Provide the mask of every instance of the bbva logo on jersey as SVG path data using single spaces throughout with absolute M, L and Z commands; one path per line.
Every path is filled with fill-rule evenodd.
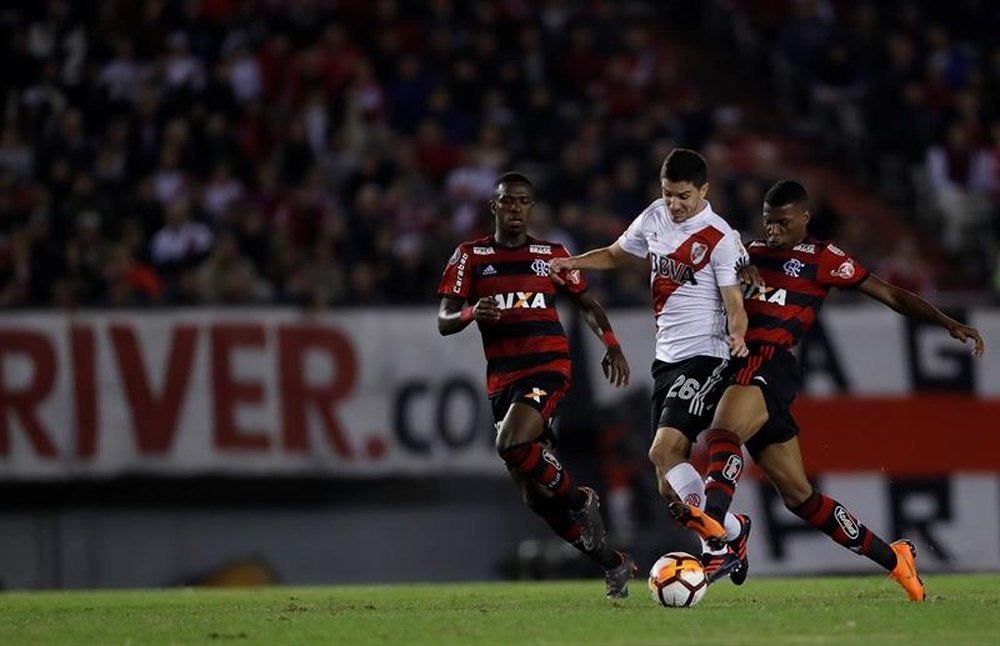
M 493 298 L 496 302 L 499 309 L 503 310 L 521 308 L 543 308 L 547 307 L 544 293 L 540 292 L 512 292 L 508 293 L 501 293 L 495 294 Z
M 687 282 L 693 285 L 697 284 L 694 269 L 689 265 L 679 261 L 669 256 L 662 256 L 654 253 L 650 253 L 650 259 L 652 271 L 656 274 L 669 279 L 678 284 Z

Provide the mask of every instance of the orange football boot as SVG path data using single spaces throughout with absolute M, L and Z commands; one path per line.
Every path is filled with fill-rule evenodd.
M 925 597 L 924 586 L 917 572 L 915 563 L 916 549 L 909 540 L 894 541 L 891 546 L 897 557 L 897 565 L 889 576 L 903 587 L 911 601 L 924 601 Z
M 698 508 L 682 502 L 672 502 L 669 506 L 669 510 L 674 519 L 683 526 L 693 531 L 701 537 L 711 549 L 718 550 L 726 546 L 725 529 L 721 524 Z

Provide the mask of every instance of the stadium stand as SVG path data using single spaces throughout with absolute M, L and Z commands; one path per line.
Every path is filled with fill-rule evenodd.
M 5 56 L 0 151 L 0 307 L 135 307 L 159 305 L 285 303 L 312 307 L 425 302 L 432 298 L 440 267 L 458 241 L 489 227 L 486 202 L 499 169 L 518 168 L 534 177 L 545 200 L 535 213 L 540 234 L 581 250 L 610 241 L 657 192 L 656 171 L 663 154 L 676 144 L 705 150 L 712 163 L 714 207 L 751 235 L 766 183 L 789 172 L 816 178 L 820 235 L 835 236 L 870 264 L 890 255 L 886 270 L 908 274 L 915 289 L 986 287 L 996 266 L 1000 72 L 1000 50 L 991 40 L 999 11 L 988 3 L 779 1 L 685 3 L 520 1 L 415 3 L 317 0 L 224 0 L 75 3 L 51 0 L 0 11 Z M 610 305 L 645 304 L 646 292 L 631 273 L 594 281 Z M 740 81 L 711 63 L 722 48 L 739 53 L 745 67 Z M 861 217 L 877 219 L 885 236 L 871 236 Z

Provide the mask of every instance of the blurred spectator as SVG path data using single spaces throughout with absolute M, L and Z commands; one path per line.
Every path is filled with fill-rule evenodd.
M 202 199 L 202 207 L 213 222 L 220 222 L 233 205 L 243 198 L 244 190 L 241 182 L 233 176 L 230 166 L 224 162 L 215 166 L 210 179 L 204 188 Z
M 57 0 L 9 8 L 1 24 L 6 55 L 0 109 L 0 302 L 8 306 L 134 306 L 207 302 L 290 302 L 316 306 L 433 300 L 439 266 L 459 241 L 491 230 L 488 203 L 496 173 L 509 168 L 527 172 L 539 187 L 539 232 L 580 249 L 606 244 L 660 192 L 655 174 L 664 155 L 677 144 L 702 148 L 711 161 L 713 200 L 737 227 L 751 230 L 759 220 L 760 191 L 779 176 L 795 175 L 802 152 L 763 131 L 810 137 L 833 160 L 922 222 L 943 228 L 947 246 L 973 258 L 966 272 L 985 286 L 996 254 L 996 199 L 1000 190 L 1000 47 L 990 41 L 998 14 L 973 0 L 955 0 L 945 16 L 929 2 L 884 3 L 808 0 L 745 3 L 717 0 L 687 18 L 706 30 L 731 25 L 743 68 L 716 74 L 727 40 L 711 33 L 701 43 L 677 37 L 676 3 L 544 2 L 534 11 L 522 3 L 379 2 L 366 9 L 352 2 L 248 3 L 149 2 L 88 4 Z M 822 217 L 863 246 L 871 246 L 848 201 L 830 199 Z M 623 271 L 594 283 L 620 304 L 639 302 L 643 279 Z M 927 197 L 917 167 L 931 178 L 932 196 Z
M 927 293 L 933 289 L 933 281 L 929 265 L 922 258 L 915 238 L 909 236 L 898 239 L 890 255 L 883 259 L 877 266 L 875 270 L 878 275 L 886 281 L 916 293 Z
M 287 287 L 288 296 L 294 302 L 314 308 L 324 308 L 344 303 L 346 296 L 346 278 L 342 263 L 336 258 L 332 241 L 326 238 L 317 240 L 307 260 L 289 279 Z
M 153 236 L 151 243 L 151 255 L 154 265 L 165 270 L 189 264 L 196 264 L 202 260 L 211 249 L 214 237 L 211 230 L 205 225 L 190 219 L 188 204 L 181 199 L 168 206 L 166 213 L 166 225 Z
M 105 304 L 112 307 L 133 307 L 157 303 L 163 297 L 163 283 L 153 268 L 134 259 L 126 244 L 116 245 L 110 252 L 103 275 L 106 286 Z
M 211 254 L 199 267 L 197 273 L 198 290 L 201 301 L 205 303 L 216 303 L 235 304 L 267 301 L 270 296 L 270 288 L 258 275 L 252 263 L 240 254 L 239 247 L 236 236 L 227 232 L 219 236 Z
M 946 139 L 943 143 L 932 146 L 927 153 L 927 175 L 938 207 L 943 215 L 943 242 L 949 250 L 959 252 L 966 249 L 991 214 L 992 196 L 997 189 L 994 162 L 986 150 L 970 140 L 968 131 L 961 123 L 955 122 L 948 127 Z
M 975 0 L 956 0 L 944 11 L 930 0 L 878 3 L 863 0 L 745 3 L 717 0 L 709 4 L 720 26 L 715 36 L 739 53 L 742 71 L 768 70 L 763 86 L 775 90 L 767 96 L 779 111 L 777 129 L 821 144 L 824 154 L 841 165 L 846 173 L 886 199 L 930 233 L 942 232 L 943 245 L 964 272 L 947 271 L 942 276 L 952 278 L 964 274 L 965 285 L 980 289 L 986 284 L 999 240 L 996 157 L 982 148 L 988 144 L 990 122 L 1000 110 L 1000 52 L 992 35 L 1000 25 L 1000 11 Z M 782 45 L 776 57 L 772 45 L 776 38 Z M 762 5 L 772 9 L 761 14 Z

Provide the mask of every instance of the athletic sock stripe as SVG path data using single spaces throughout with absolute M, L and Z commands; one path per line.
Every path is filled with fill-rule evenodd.
M 518 466 L 522 470 L 526 472 L 534 472 L 541 462 L 541 449 L 536 445 L 530 453 L 524 457 Z
M 867 555 L 870 549 L 871 545 L 873 541 L 874 535 L 871 531 L 866 529 L 865 527 L 863 535 L 863 540 L 859 550 L 861 554 Z
M 707 492 L 711 490 L 719 490 L 731 497 L 734 495 L 735 491 L 734 487 L 723 481 L 714 480 L 711 482 L 707 483 L 705 488 Z
M 821 498 L 817 492 L 813 491 L 811 495 L 799 506 L 792 510 L 795 514 L 804 519 L 807 519 L 813 515 L 818 507 L 821 503 Z
M 719 452 L 714 452 L 710 455 L 709 460 L 710 464 L 709 468 L 709 472 L 716 471 L 722 471 L 725 467 L 725 465 L 731 455 L 740 455 L 741 452 L 739 446 L 734 444 L 726 447 L 720 447 Z
M 822 495 L 821 498 L 821 504 L 817 515 L 826 518 L 832 516 L 834 508 L 836 504 L 834 500 L 828 496 Z

